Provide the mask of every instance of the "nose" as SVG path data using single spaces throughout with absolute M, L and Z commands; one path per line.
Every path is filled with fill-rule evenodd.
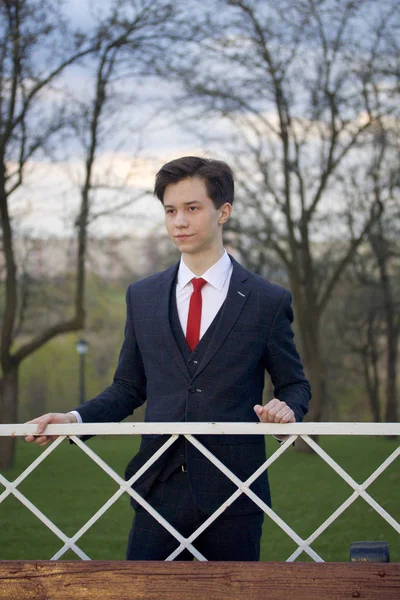
M 188 226 L 188 221 L 186 216 L 184 212 L 177 211 L 175 221 L 175 226 L 179 228 L 184 228 Z

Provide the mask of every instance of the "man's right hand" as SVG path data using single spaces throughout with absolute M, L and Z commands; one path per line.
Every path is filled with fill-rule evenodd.
M 75 415 L 68 413 L 48 413 L 46 414 L 27 422 L 29 424 L 37 424 L 38 426 L 35 434 L 32 434 L 25 437 L 25 442 L 31 442 L 40 446 L 44 446 L 58 437 L 58 436 L 41 435 L 48 424 L 59 424 L 78 423 Z

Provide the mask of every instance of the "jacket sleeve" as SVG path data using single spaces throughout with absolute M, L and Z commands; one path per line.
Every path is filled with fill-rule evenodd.
M 127 313 L 124 339 L 120 353 L 117 367 L 112 384 L 97 396 L 74 409 L 81 415 L 83 422 L 120 422 L 146 401 L 146 379 L 144 367 L 139 347 L 136 340 L 132 315 L 130 285 L 126 295 Z
M 270 331 L 264 354 L 264 363 L 273 383 L 275 397 L 280 400 L 286 402 L 295 413 L 296 421 L 301 421 L 308 410 L 308 406 L 311 396 L 311 387 L 305 376 L 302 364 L 294 342 L 294 336 L 291 326 L 294 317 L 291 305 L 291 296 L 290 292 L 285 292 L 280 301 Z

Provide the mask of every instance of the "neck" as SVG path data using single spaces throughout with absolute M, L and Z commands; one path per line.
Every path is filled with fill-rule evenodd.
M 189 254 L 185 253 L 181 255 L 185 264 L 192 272 L 198 276 L 202 275 L 217 262 L 218 262 L 223 255 L 224 251 L 222 244 L 220 246 L 198 254 Z

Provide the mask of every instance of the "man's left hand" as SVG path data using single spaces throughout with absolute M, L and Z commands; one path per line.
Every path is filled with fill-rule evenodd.
M 286 403 L 275 398 L 272 398 L 265 406 L 257 405 L 254 406 L 254 410 L 262 423 L 292 423 L 296 422 L 295 416 L 293 411 Z M 284 441 L 290 437 L 287 435 L 274 436 L 279 440 Z

